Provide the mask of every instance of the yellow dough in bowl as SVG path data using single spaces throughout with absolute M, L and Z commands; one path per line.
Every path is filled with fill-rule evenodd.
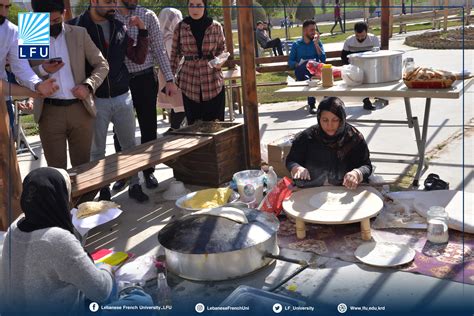
M 233 191 L 229 188 L 220 188 L 216 189 L 207 189 L 199 191 L 191 198 L 183 202 L 184 207 L 196 209 L 213 208 L 221 206 L 227 203 Z

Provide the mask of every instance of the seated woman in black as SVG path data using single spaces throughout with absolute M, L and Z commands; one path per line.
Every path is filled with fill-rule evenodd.
M 362 182 L 367 182 L 372 170 L 368 147 L 363 135 L 354 127 L 346 122 L 346 115 L 344 103 L 338 97 L 329 97 L 321 101 L 318 107 L 317 114 L 318 124 L 310 127 L 297 135 L 293 143 L 289 154 L 286 159 L 286 166 L 298 186 L 304 187 L 328 185 L 343 185 L 350 189 L 355 189 Z

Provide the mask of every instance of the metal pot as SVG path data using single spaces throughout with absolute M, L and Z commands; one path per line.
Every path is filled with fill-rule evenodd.
M 402 56 L 403 52 L 399 51 L 389 51 L 385 50 L 381 51 L 374 50 L 369 52 L 353 53 L 348 56 L 350 64 L 354 65 L 363 70 L 364 74 L 363 79 L 363 83 L 381 83 L 400 80 L 402 77 Z
M 240 208 L 245 214 L 248 220 L 248 224 L 241 224 L 226 218 L 204 214 L 195 215 L 189 214 L 166 225 L 158 234 L 158 241 L 165 248 L 166 261 L 168 270 L 186 279 L 205 281 L 213 281 L 230 279 L 244 276 L 271 263 L 274 259 L 265 255 L 270 254 L 278 255 L 277 234 L 279 227 L 279 220 L 272 214 L 253 209 Z

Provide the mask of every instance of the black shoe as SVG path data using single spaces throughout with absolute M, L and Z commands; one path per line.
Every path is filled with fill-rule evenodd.
M 439 175 L 435 174 L 431 174 L 430 173 L 424 182 L 425 189 L 424 187 L 424 191 L 441 190 L 449 190 L 449 183 L 446 182 L 439 178 Z
M 111 194 L 110 189 L 108 186 L 101 189 L 100 188 L 99 201 L 110 201 L 111 199 Z
M 315 115 L 313 114 L 317 114 L 317 110 L 315 105 L 311 105 L 307 106 L 309 107 L 309 113 Z
M 159 185 L 157 180 L 153 174 L 154 173 L 149 173 L 151 174 L 144 174 L 145 184 L 148 189 L 153 189 L 158 187 L 158 185 Z
M 131 186 L 128 191 L 129 197 L 135 200 L 140 203 L 148 201 L 149 199 L 148 195 L 147 195 L 143 192 L 141 186 L 138 184 L 134 184 L 136 185 Z
M 116 181 L 113 186 L 112 189 L 114 191 L 121 191 L 126 185 L 128 180 L 126 179 L 122 179 L 117 181 Z
M 374 110 L 376 109 L 373 105 L 369 98 L 365 98 L 364 100 L 363 98 L 363 108 L 366 110 Z
M 170 133 L 174 131 L 174 129 L 173 128 L 170 128 L 161 135 L 166 136 L 173 135 Z

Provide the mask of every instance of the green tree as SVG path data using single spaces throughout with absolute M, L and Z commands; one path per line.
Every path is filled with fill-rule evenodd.
M 18 5 L 12 4 L 9 10 L 8 19 L 11 22 L 16 25 L 18 25 L 18 13 L 20 12 L 24 12 L 27 10 L 22 10 Z
M 295 17 L 301 21 L 303 22 L 304 21 L 309 19 L 313 19 L 315 15 L 315 9 L 314 5 L 311 0 L 302 0 L 298 6 L 296 12 Z
M 264 8 L 267 18 L 267 21 L 278 12 L 281 10 L 282 10 L 280 1 L 278 0 L 259 0 L 259 4 Z

